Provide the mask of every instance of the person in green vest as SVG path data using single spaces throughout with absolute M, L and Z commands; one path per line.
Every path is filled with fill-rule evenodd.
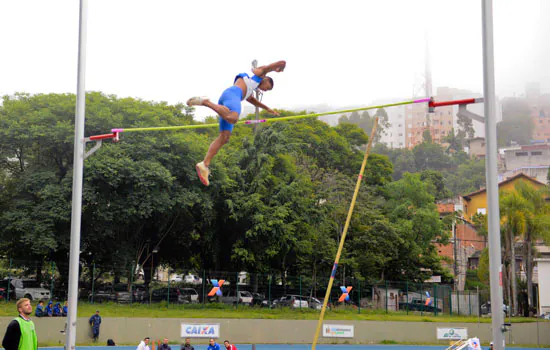
M 32 313 L 32 306 L 30 300 L 27 298 L 22 298 L 17 301 L 16 306 L 19 316 L 10 322 L 7 328 L 2 344 L 5 350 L 37 350 L 37 339 L 34 322 L 29 318 Z

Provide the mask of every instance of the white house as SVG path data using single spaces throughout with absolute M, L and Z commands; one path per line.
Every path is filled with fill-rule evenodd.
M 550 312 L 550 258 L 540 258 L 534 260 L 537 262 L 538 272 L 538 280 L 539 302 L 539 315 L 546 312 Z

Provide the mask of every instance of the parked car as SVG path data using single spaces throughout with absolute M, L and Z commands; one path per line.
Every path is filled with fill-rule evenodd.
M 181 292 L 179 288 L 175 287 L 169 287 L 171 288 L 166 288 L 154 289 L 150 295 L 152 302 L 168 301 L 168 299 L 170 303 L 182 303 L 183 299 L 180 298 Z M 149 294 L 147 294 L 146 299 L 149 300 Z
M 265 295 L 262 293 L 251 293 L 253 298 L 252 303 L 255 306 L 265 307 L 269 307 L 270 305 L 270 303 L 268 299 L 266 299 Z
M 305 297 L 297 295 L 285 295 L 278 301 L 277 306 L 295 308 L 308 308 L 309 306 L 307 299 Z
M 197 291 L 195 289 L 191 288 L 180 288 L 180 293 L 179 302 L 182 303 L 199 303 L 199 295 Z
M 491 313 L 491 302 L 489 301 L 486 303 L 482 304 L 480 308 L 481 314 L 482 315 L 490 315 Z M 509 312 L 509 307 L 510 306 L 503 304 L 503 311 L 505 314 L 507 316 Z
M 188 274 L 183 277 L 183 283 L 187 284 L 200 285 L 202 284 L 202 278 L 192 274 Z
M 131 302 L 132 298 L 132 294 L 128 290 L 128 286 L 125 284 L 118 284 L 114 285 L 108 284 L 100 287 L 92 293 L 91 291 L 88 296 L 88 301 L 96 303 L 109 302 L 109 301 L 121 303 L 127 303 Z
M 308 304 L 310 308 L 318 310 L 321 310 L 323 305 L 323 302 L 318 299 L 314 297 L 307 297 Z
M 252 306 L 253 300 L 253 296 L 250 292 L 246 291 L 238 291 L 235 295 L 215 296 L 209 298 L 209 302 L 221 302 L 221 303 L 234 305 L 241 304 L 245 305 Z
M 8 286 L 9 282 L 8 279 L 4 279 L 6 280 L 0 280 L 0 288 L 2 291 L 2 295 L 4 300 L 8 299 L 11 300 L 16 300 L 15 289 L 11 284 Z M 8 296 L 8 290 L 9 292 L 9 299 Z
M 11 279 L 11 287 L 13 287 L 15 292 L 15 299 L 23 298 L 27 298 L 31 300 L 50 300 L 50 290 L 43 288 L 39 282 L 35 280 Z
M 133 302 L 144 303 L 144 302 L 148 302 L 149 298 L 149 294 L 147 289 L 145 286 L 141 285 L 133 285 L 132 290 Z
M 410 303 L 404 302 L 399 302 L 399 309 L 402 310 L 417 311 L 430 312 L 434 312 L 437 310 L 437 312 L 442 312 L 442 309 L 438 307 L 437 309 L 434 305 L 425 305 L 425 301 L 421 299 L 412 299 Z

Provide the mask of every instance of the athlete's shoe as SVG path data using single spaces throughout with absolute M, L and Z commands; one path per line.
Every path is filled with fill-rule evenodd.
M 209 98 L 205 97 L 196 96 L 189 99 L 188 98 L 187 105 L 190 106 L 203 105 L 204 100 L 205 101 L 209 101 Z
M 205 162 L 199 162 L 201 163 L 197 163 L 196 166 L 197 173 L 201 181 L 205 186 L 209 186 L 209 180 L 208 178 L 210 174 L 210 170 L 209 169 L 204 163 Z

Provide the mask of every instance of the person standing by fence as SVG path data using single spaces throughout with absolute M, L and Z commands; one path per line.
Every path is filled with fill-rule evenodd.
M 30 318 L 32 311 L 32 306 L 30 300 L 26 298 L 20 298 L 16 304 L 16 306 L 19 316 L 9 323 L 1 345 L 7 350 L 37 350 L 37 337 L 34 323 Z
M 90 325 L 92 329 L 93 339 L 94 343 L 98 341 L 98 339 L 100 331 L 100 325 L 102 321 L 100 316 L 99 314 L 99 310 L 96 310 L 96 313 L 90 317 L 89 322 Z

